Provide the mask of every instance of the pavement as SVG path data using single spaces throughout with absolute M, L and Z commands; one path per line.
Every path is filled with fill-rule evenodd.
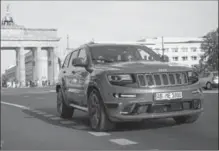
M 115 130 L 110 132 L 94 132 L 89 128 L 88 115 L 80 111 L 75 111 L 73 118 L 69 120 L 64 120 L 58 117 L 56 110 L 56 94 L 54 88 L 42 88 L 38 89 L 34 88 L 18 89 L 5 89 L 1 90 L 1 142 L 2 150 L 83 150 L 218 150 L 218 90 L 204 91 L 205 100 L 204 105 L 205 111 L 196 123 L 188 124 L 176 125 L 172 119 L 149 120 L 142 123 L 130 123 L 118 124 Z

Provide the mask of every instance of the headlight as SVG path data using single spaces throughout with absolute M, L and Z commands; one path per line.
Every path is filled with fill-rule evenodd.
M 118 83 L 122 84 L 122 83 L 126 84 L 133 83 L 133 77 L 131 75 L 127 74 L 121 74 L 119 75 L 108 75 L 108 78 L 109 82 L 113 84 Z
M 197 73 L 193 71 L 189 71 L 188 74 L 188 80 L 189 84 L 193 84 L 199 81 L 199 78 Z

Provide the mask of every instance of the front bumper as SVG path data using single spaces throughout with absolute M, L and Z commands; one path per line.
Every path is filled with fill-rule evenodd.
M 103 101 L 105 105 L 106 111 L 110 119 L 111 120 L 116 122 L 129 121 L 140 121 L 144 119 L 166 118 L 178 116 L 184 116 L 189 115 L 200 114 L 203 110 L 203 102 L 204 100 L 203 93 L 199 91 L 199 92 L 196 90 L 200 90 L 200 85 L 198 84 L 189 85 L 185 86 L 165 87 L 159 88 L 136 88 L 113 86 L 108 84 L 108 83 L 104 83 L 104 88 L 102 85 L 100 91 Z M 160 104 L 161 105 L 169 105 L 173 103 L 177 103 L 192 102 L 195 100 L 199 100 L 200 102 L 200 106 L 198 109 L 190 108 L 186 109 L 182 108 L 181 110 L 172 110 L 161 112 L 152 112 L 147 110 L 147 112 L 136 113 L 132 114 L 126 114 L 123 110 L 128 106 L 134 104 L 143 105 L 147 105 L 152 107 Z M 179 91 L 183 93 L 183 97 L 182 99 L 157 101 L 154 98 L 155 93 L 162 92 L 179 92 Z M 134 98 L 117 98 L 112 94 L 116 94 L 134 94 L 137 96 Z
M 196 110 L 187 110 L 171 112 L 163 113 L 155 113 L 147 114 L 149 113 L 144 113 L 137 115 L 124 115 L 118 114 L 114 116 L 111 117 L 111 120 L 114 121 L 118 121 L 116 122 L 123 121 L 140 121 L 146 119 L 154 119 L 165 118 L 169 118 L 179 116 L 184 116 L 200 114 L 203 112 L 203 108 Z

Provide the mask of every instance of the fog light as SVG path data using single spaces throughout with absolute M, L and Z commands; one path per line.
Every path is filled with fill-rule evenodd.
M 133 111 L 136 105 L 137 104 L 128 104 L 130 105 L 126 105 L 122 111 L 121 110 L 120 114 L 131 114 Z
M 141 105 L 143 106 L 139 106 L 138 109 L 137 113 L 139 114 L 142 113 L 146 113 L 148 108 L 148 105 Z
M 136 98 L 136 94 L 120 94 L 120 97 L 127 98 Z
M 112 95 L 116 98 L 136 98 L 138 96 L 135 94 L 119 94 L 115 93 Z
M 200 100 L 193 100 L 193 108 L 195 109 L 199 109 L 201 107 L 201 103 Z

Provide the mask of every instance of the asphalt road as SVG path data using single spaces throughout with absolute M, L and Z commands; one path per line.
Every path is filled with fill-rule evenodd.
M 205 101 L 204 105 L 205 111 L 197 122 L 192 124 L 176 125 L 172 119 L 152 120 L 141 123 L 131 123 L 119 124 L 113 132 L 103 133 L 92 132 L 89 127 L 87 114 L 77 110 L 71 120 L 63 120 L 58 117 L 56 111 L 56 94 L 49 88 L 40 89 L 32 88 L 27 89 L 3 89 L 1 93 L 1 144 L 3 150 L 68 150 L 149 150 L 204 150 L 218 150 L 218 90 L 206 91 L 205 94 Z

